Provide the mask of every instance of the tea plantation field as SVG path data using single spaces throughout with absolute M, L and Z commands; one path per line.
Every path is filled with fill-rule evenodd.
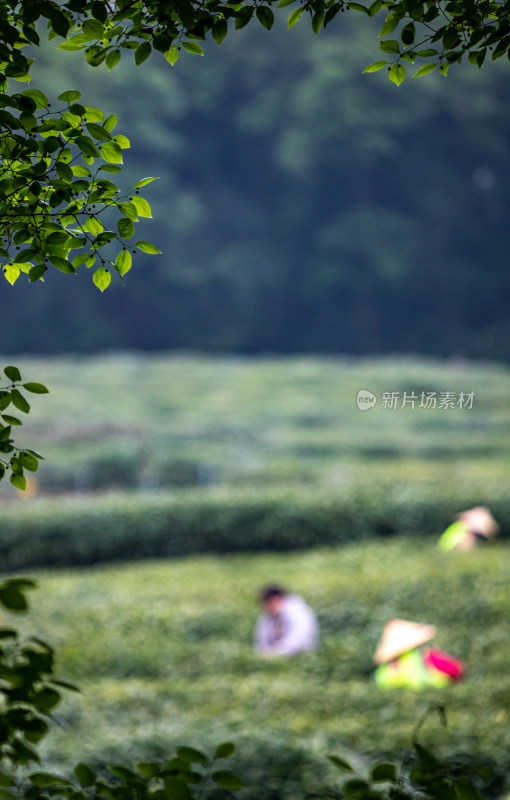
M 86 570 L 39 572 L 30 615 L 20 619 L 26 631 L 51 640 L 59 654 L 59 676 L 78 683 L 83 694 L 69 694 L 56 712 L 60 723 L 47 739 L 46 757 L 62 771 L 83 759 L 94 763 L 135 761 L 167 754 L 175 743 L 207 748 L 229 739 L 239 745 L 234 767 L 245 778 L 245 798 L 300 798 L 335 778 L 325 754 L 332 753 L 351 758 L 360 766 L 373 754 L 401 755 L 421 714 L 434 702 L 445 703 L 450 724 L 445 729 L 432 719 L 423 730 L 423 741 L 447 753 L 462 753 L 497 762 L 500 776 L 510 772 L 510 686 L 508 678 L 510 602 L 510 562 L 507 542 L 492 543 L 468 554 L 444 556 L 431 542 L 393 538 L 297 553 L 209 556 L 105 566 Z M 385 621 L 394 616 L 434 623 L 438 628 L 436 645 L 465 660 L 467 675 L 463 683 L 441 690 L 383 692 L 375 687 L 371 657 Z M 303 595 L 318 613 L 322 635 L 319 650 L 288 659 L 261 659 L 253 653 L 251 642 L 257 612 L 256 595 L 261 584 L 276 580 Z M 498 797 L 508 792 L 498 783 Z
M 41 451 L 46 458 L 31 489 L 39 493 L 103 491 L 107 489 L 172 490 L 185 487 L 214 487 L 321 486 L 335 490 L 362 484 L 429 483 L 436 485 L 506 485 L 510 428 L 510 370 L 503 365 L 405 358 L 275 358 L 207 357 L 160 354 L 113 353 L 93 358 L 16 359 L 24 379 L 47 383 L 51 395 L 31 397 L 32 411 L 19 435 L 20 441 Z M 357 393 L 363 388 L 376 396 L 376 405 L 362 412 L 357 407 Z

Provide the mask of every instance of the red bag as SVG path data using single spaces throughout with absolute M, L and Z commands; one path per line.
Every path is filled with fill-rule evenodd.
M 431 666 L 440 671 L 449 675 L 454 680 L 458 680 L 464 675 L 464 666 L 462 662 L 454 658 L 450 655 L 440 650 L 429 648 L 424 654 L 424 660 L 427 666 Z

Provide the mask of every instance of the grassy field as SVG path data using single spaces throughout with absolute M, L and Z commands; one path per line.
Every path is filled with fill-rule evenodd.
M 460 752 L 494 760 L 510 774 L 510 691 L 508 675 L 510 601 L 508 544 L 500 542 L 461 556 L 444 556 L 428 542 L 395 539 L 354 544 L 337 550 L 325 549 L 303 553 L 199 558 L 109 566 L 91 570 L 38 573 L 31 613 L 22 623 L 26 631 L 48 638 L 59 652 L 59 676 L 79 683 L 84 694 L 68 696 L 56 713 L 65 727 L 53 730 L 46 747 L 46 757 L 61 769 L 83 759 L 95 762 L 136 760 L 167 754 L 172 745 L 185 743 L 204 748 L 229 739 L 238 743 L 237 768 L 247 782 L 244 798 L 296 798 L 333 778 L 324 755 L 331 751 L 362 764 L 369 754 L 401 754 L 418 719 L 432 702 L 445 702 L 450 723 L 446 730 L 433 720 L 424 730 L 424 743 L 435 743 L 443 752 Z M 461 684 L 442 690 L 383 692 L 373 682 L 371 657 L 385 621 L 395 615 L 438 625 L 437 645 L 466 661 L 467 677 Z M 319 650 L 290 659 L 260 660 L 250 646 L 257 612 L 255 597 L 260 584 L 276 579 L 303 595 L 318 612 L 322 636 Z
M 343 358 L 262 358 L 178 356 L 117 353 L 94 358 L 18 359 L 24 379 L 46 382 L 52 394 L 32 399 L 33 408 L 19 440 L 42 451 L 46 458 L 38 477 L 38 491 L 83 491 L 113 487 L 169 490 L 181 486 L 263 486 L 267 485 L 341 487 L 377 482 L 386 483 L 474 484 L 482 488 L 488 482 L 506 487 L 510 425 L 510 369 L 497 365 L 404 358 L 355 359 Z M 454 392 L 456 404 L 461 393 L 474 393 L 473 408 L 418 408 L 422 392 L 435 392 L 438 406 L 442 392 Z M 359 389 L 371 390 L 377 397 L 377 407 L 363 412 L 357 409 L 356 398 Z M 397 408 L 381 408 L 383 392 L 398 393 Z M 404 393 L 417 398 L 413 409 L 408 401 L 402 409 Z

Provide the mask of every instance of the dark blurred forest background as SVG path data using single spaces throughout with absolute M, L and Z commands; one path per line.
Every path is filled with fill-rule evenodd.
M 118 131 L 130 136 L 132 149 L 125 152 L 129 181 L 153 174 L 162 178 L 145 190 L 155 216 L 139 232 L 162 248 L 164 256 L 148 257 L 140 252 L 123 288 L 119 280 L 102 296 L 87 273 L 74 277 L 48 274 L 44 285 L 4 284 L 3 349 L 5 353 L 91 352 L 120 347 L 146 350 L 193 349 L 205 352 L 375 354 L 393 352 L 507 360 L 510 356 L 508 224 L 510 105 L 508 101 L 508 65 L 496 61 L 480 70 L 467 64 L 452 70 L 448 78 L 433 75 L 395 87 L 384 73 L 362 75 L 363 68 L 378 57 L 375 28 L 354 14 L 344 14 L 316 38 L 305 19 L 287 33 L 284 16 L 270 34 L 255 23 L 225 40 L 221 48 L 210 42 L 204 59 L 184 53 L 173 69 L 159 54 L 137 69 L 130 54 L 107 76 L 105 66 L 93 70 L 81 57 L 49 48 L 37 70 L 39 85 L 49 94 L 79 87 L 85 104 L 96 104 L 119 117 Z

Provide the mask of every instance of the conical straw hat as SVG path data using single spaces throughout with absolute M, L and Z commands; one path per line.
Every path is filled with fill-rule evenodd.
M 457 517 L 466 524 L 470 532 L 489 538 L 493 537 L 498 533 L 499 527 L 489 510 L 483 506 L 479 506 L 460 513 Z
M 389 621 L 385 626 L 380 640 L 375 653 L 373 659 L 376 664 L 381 664 L 393 660 L 403 653 L 416 648 L 432 639 L 436 635 L 436 630 L 435 626 L 421 623 L 418 623 L 396 618 Z

